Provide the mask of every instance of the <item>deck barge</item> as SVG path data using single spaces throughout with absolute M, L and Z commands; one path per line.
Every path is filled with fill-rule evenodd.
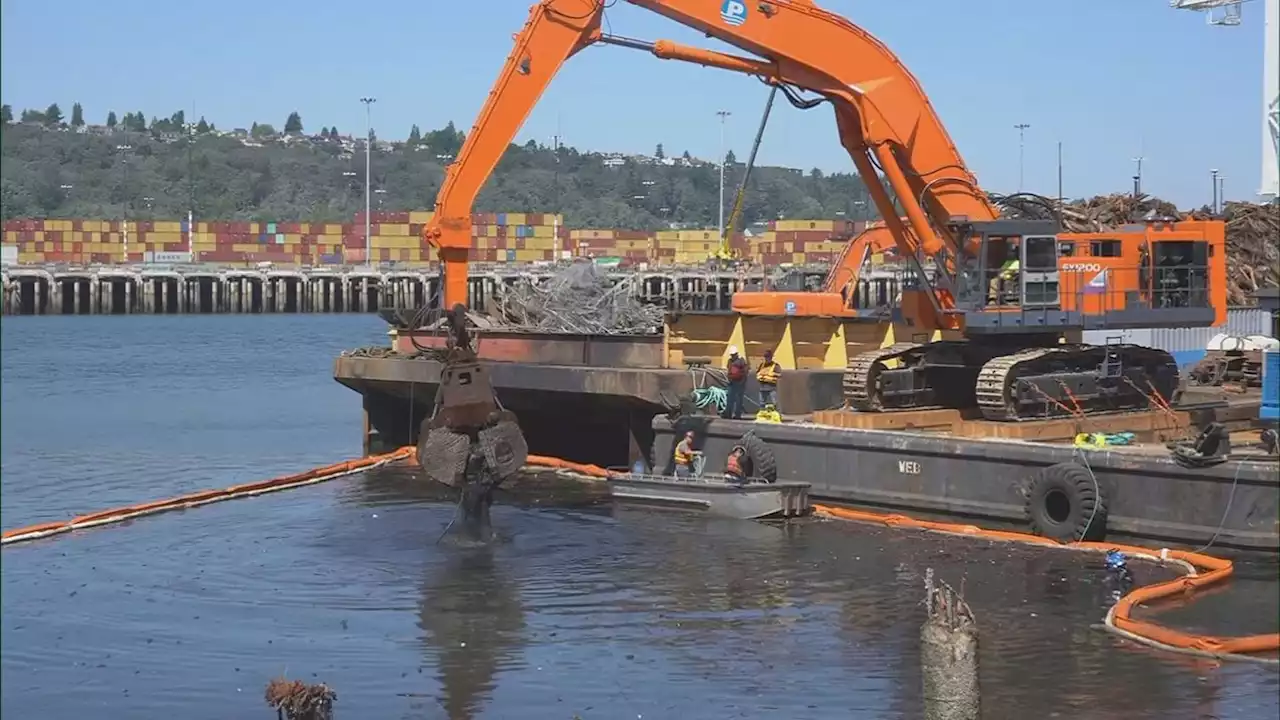
M 746 431 L 752 431 L 769 445 L 777 459 L 779 481 L 809 482 L 813 499 L 911 515 L 944 516 L 986 526 L 1029 529 L 1037 478 L 1053 474 L 1091 486 L 1106 508 L 1090 527 L 1090 537 L 1135 539 L 1150 545 L 1193 548 L 1209 544 L 1222 551 L 1258 552 L 1280 558 L 1280 467 L 1273 458 L 1237 446 L 1225 463 L 1192 469 L 1177 464 L 1162 441 L 1195 436 L 1196 429 L 1216 420 L 1238 431 L 1256 426 L 1260 397 L 1189 392 L 1178 412 L 1089 417 L 1083 426 L 1060 421 L 984 423 L 948 413 L 851 413 L 853 420 L 838 428 L 830 410 L 842 404 L 843 346 L 886 342 L 847 325 L 838 330 L 842 344 L 796 322 L 767 333 L 742 329 L 731 317 L 686 315 L 671 320 L 661 335 L 602 337 L 481 331 L 478 349 L 504 406 L 517 414 L 533 453 L 600 465 L 632 467 L 639 461 L 658 473 L 666 472 L 676 435 L 691 427 L 713 467 Z M 335 361 L 335 380 L 363 395 L 365 452 L 373 453 L 416 442 L 416 429 L 431 410 L 441 369 L 431 350 L 443 340 L 427 331 L 393 328 L 391 347 L 349 351 Z M 746 348 L 749 356 L 768 345 L 799 369 L 784 371 L 778 390 L 779 410 L 792 421 L 779 424 L 722 419 L 699 414 L 669 415 L 681 398 L 708 381 L 709 372 L 699 367 L 704 356 L 718 360 L 729 343 Z M 1134 432 L 1137 446 L 1088 449 L 1072 447 L 1070 437 L 1077 432 Z

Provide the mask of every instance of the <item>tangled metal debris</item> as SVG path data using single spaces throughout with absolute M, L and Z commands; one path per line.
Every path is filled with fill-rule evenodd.
M 323 683 L 310 685 L 295 680 L 291 681 L 281 677 L 270 681 L 265 692 L 265 699 L 268 705 L 277 711 L 277 716 L 286 720 L 330 720 L 333 716 L 333 706 L 338 694 Z
M 663 307 L 642 302 L 633 291 L 638 278 L 633 276 L 616 281 L 610 278 L 593 263 L 575 263 L 550 276 L 522 278 L 500 290 L 494 300 L 493 317 L 517 329 L 535 332 L 606 335 L 647 334 L 660 332 L 665 314 Z
M 1273 203 L 1264 205 L 1244 202 L 1226 202 L 1221 215 L 1226 224 L 1228 286 L 1228 302 L 1233 305 L 1250 305 L 1254 303 L 1253 294 L 1260 289 L 1280 286 L 1280 205 Z M 1208 207 L 1188 212 L 1181 211 L 1172 203 L 1146 195 L 1115 194 L 1065 202 L 1061 212 L 1064 230 L 1071 232 L 1097 232 L 1135 222 L 1159 219 L 1209 219 L 1213 215 Z M 1034 219 L 1054 219 L 1057 212 L 1056 201 L 1029 194 L 993 197 L 1007 216 Z

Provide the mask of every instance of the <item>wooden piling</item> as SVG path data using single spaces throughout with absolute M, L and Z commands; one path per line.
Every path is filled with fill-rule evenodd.
M 928 568 L 925 581 L 927 617 L 921 632 L 921 648 L 923 691 L 926 720 L 977 720 L 980 716 L 980 701 L 978 659 L 978 630 L 970 608 L 961 595 L 940 580 L 935 587 L 933 568 Z

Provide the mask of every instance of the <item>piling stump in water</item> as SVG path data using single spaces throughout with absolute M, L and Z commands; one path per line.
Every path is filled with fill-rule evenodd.
M 927 618 L 921 630 L 923 690 L 926 720 L 977 720 L 980 716 L 980 698 L 978 676 L 978 632 L 971 610 L 960 595 L 940 580 L 935 588 L 932 568 L 926 571 L 926 596 Z
M 336 700 L 336 692 L 324 684 L 308 685 L 296 680 L 291 681 L 282 677 L 271 680 L 266 689 L 265 695 L 266 703 L 277 711 L 277 717 L 281 720 L 333 720 L 333 705 Z

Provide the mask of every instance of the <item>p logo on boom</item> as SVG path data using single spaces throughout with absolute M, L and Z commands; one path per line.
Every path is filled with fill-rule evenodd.
M 721 9 L 721 18 L 724 23 L 730 26 L 735 27 L 742 25 L 746 19 L 747 9 L 745 3 L 741 0 L 724 0 Z

